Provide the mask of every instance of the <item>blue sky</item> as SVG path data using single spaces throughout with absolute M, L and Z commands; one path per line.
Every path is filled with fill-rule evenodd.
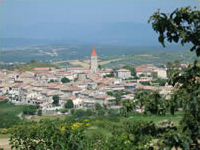
M 133 31 L 136 26 L 144 25 L 146 30 L 142 30 L 139 32 L 149 32 L 149 37 L 146 39 L 150 38 L 153 33 L 147 23 L 149 16 L 153 14 L 158 8 L 165 12 L 170 12 L 178 7 L 189 6 L 200 6 L 200 2 L 197 0 L 89 0 L 21 0 L 1 0 L 0 5 L 0 25 L 1 37 L 6 38 L 25 38 L 60 39 L 64 38 L 68 39 L 73 38 L 73 39 L 80 38 L 87 38 L 89 34 L 91 36 L 100 38 L 97 34 L 101 34 L 101 31 L 106 32 L 110 32 L 113 24 L 116 28 L 116 32 L 118 32 L 118 28 L 120 28 L 120 33 L 116 36 L 125 38 L 125 35 L 121 36 L 123 23 L 127 24 L 128 23 L 134 23 L 133 27 Z M 108 38 L 112 38 L 112 36 L 102 35 L 102 38 Z M 135 36 L 133 32 L 133 38 L 137 38 L 139 31 Z M 127 30 L 131 30 L 131 26 L 130 28 L 124 29 L 126 34 Z M 115 25 L 119 23 L 122 23 L 119 27 Z

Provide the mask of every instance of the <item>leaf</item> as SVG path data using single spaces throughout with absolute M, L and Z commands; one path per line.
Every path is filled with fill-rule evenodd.
M 186 150 L 190 150 L 189 142 L 184 142 L 183 145 L 183 149 Z

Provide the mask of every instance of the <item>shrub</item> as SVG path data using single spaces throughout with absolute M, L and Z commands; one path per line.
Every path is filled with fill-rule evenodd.
M 103 110 L 99 110 L 98 112 L 98 116 L 104 116 L 105 115 L 105 111 Z
M 37 114 L 38 116 L 42 116 L 42 111 L 43 110 L 39 109 Z
M 86 115 L 88 116 L 92 116 L 93 115 L 93 111 L 89 109 L 86 110 Z
M 9 131 L 5 128 L 3 129 L 2 129 L 1 133 L 3 134 L 7 134 L 8 132 Z
M 36 111 L 38 107 L 34 105 L 31 105 L 27 107 L 23 110 L 23 114 L 26 115 L 35 115 Z
M 86 111 L 82 110 L 76 110 L 74 114 L 73 113 L 74 117 L 79 118 L 86 116 Z

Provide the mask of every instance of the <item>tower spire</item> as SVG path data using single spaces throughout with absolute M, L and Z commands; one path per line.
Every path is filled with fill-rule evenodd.
M 92 45 L 92 51 L 91 56 L 97 56 L 95 49 L 94 45 L 93 47 Z

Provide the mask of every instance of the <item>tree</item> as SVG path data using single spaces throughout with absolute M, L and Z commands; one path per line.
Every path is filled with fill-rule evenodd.
M 146 113 L 150 112 L 151 114 L 164 115 L 165 115 L 166 111 L 166 102 L 164 98 L 162 98 L 158 91 L 151 91 L 148 95 L 148 100 L 145 101 L 145 113 Z
M 23 110 L 23 114 L 26 115 L 35 115 L 36 113 L 36 111 L 38 107 L 35 105 L 31 105 L 27 107 Z
M 62 83 L 67 83 L 71 81 L 67 78 L 65 77 L 64 76 L 61 80 Z
M 35 63 L 37 62 L 33 59 L 29 62 L 31 63 Z
M 171 149 L 172 147 L 184 149 L 191 149 L 193 150 L 200 149 L 198 141 L 200 137 L 200 131 L 199 133 L 200 125 L 200 79 L 200 62 L 196 61 L 191 65 L 187 68 L 182 70 L 176 70 L 171 74 L 169 83 L 173 86 L 179 91 L 184 91 L 184 95 L 176 95 L 179 96 L 184 97 L 182 101 L 183 108 L 184 112 L 183 118 L 181 122 L 181 126 L 179 127 L 179 131 L 176 132 L 172 131 L 167 132 L 164 136 L 163 141 L 164 148 Z M 159 33 L 159 37 L 158 39 L 161 44 L 165 47 L 165 41 L 166 37 L 169 42 L 174 42 L 178 43 L 180 39 L 182 46 L 186 43 L 191 43 L 192 45 L 190 51 L 195 51 L 197 56 L 200 57 L 200 11 L 195 8 L 192 11 L 191 7 L 184 7 L 186 8 L 177 9 L 170 14 L 166 14 L 158 12 L 156 12 L 150 17 L 149 22 L 152 22 L 152 26 L 155 31 Z
M 114 77 L 115 75 L 113 71 L 111 73 L 103 76 L 104 78 L 109 77 Z
M 54 95 L 53 98 L 53 104 L 57 106 L 59 105 L 59 95 Z
M 103 108 L 99 103 L 95 103 L 95 110 L 102 110 Z
M 38 116 L 42 116 L 42 110 L 40 108 L 37 113 Z
M 72 109 L 70 108 L 74 108 L 74 105 L 72 100 L 70 99 L 69 98 L 65 104 L 65 108 Z
M 122 107 L 123 106 L 120 111 L 120 114 L 125 117 L 128 117 L 128 113 L 133 111 L 135 108 L 136 104 L 133 100 L 125 99 L 127 100 L 123 100 L 118 103 L 122 103 Z
M 168 80 L 169 79 L 164 79 L 158 78 L 153 82 L 158 83 L 159 83 L 160 86 L 165 86 L 165 85 Z
M 197 56 L 200 56 L 200 29 L 199 25 L 200 21 L 200 11 L 195 8 L 194 9 L 193 11 L 191 7 L 182 7 L 182 8 L 174 10 L 171 14 L 160 13 L 160 11 L 159 10 L 152 15 L 149 19 L 148 23 L 152 22 L 152 27 L 159 35 L 158 39 L 161 44 L 165 47 L 165 39 L 170 42 L 174 42 L 178 43 L 180 39 L 181 44 L 183 45 L 186 43 L 192 43 L 193 46 L 191 47 L 190 51 L 196 51 Z
M 100 71 L 102 68 L 102 67 L 99 63 L 98 68 Z

